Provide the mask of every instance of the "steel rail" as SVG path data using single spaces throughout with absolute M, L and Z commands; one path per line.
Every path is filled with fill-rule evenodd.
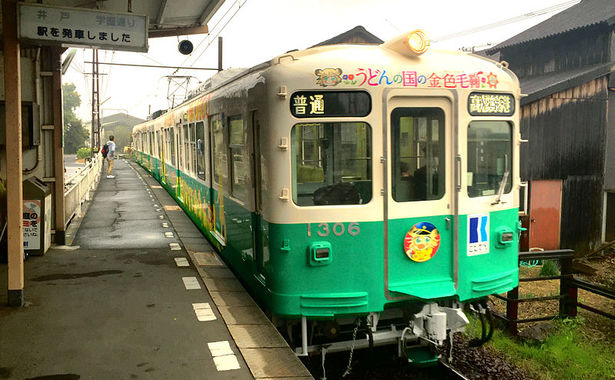
M 438 360 L 439 364 L 443 366 L 447 371 L 449 371 L 452 376 L 453 379 L 458 380 L 468 380 L 470 379 L 466 377 L 458 370 L 454 368 L 444 360 L 440 359 L 441 360 Z

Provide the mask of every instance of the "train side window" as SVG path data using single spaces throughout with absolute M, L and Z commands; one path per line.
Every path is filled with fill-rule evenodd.
M 169 137 L 169 133 L 168 129 L 164 129 L 163 131 L 164 137 L 165 135 L 164 149 L 165 161 L 166 163 L 170 163 L 170 152 Z
M 231 194 L 236 198 L 243 201 L 247 201 L 248 189 L 248 160 L 246 156 L 247 152 L 246 145 L 246 126 L 241 116 L 233 116 L 229 118 L 229 149 L 231 164 Z
M 395 201 L 400 202 L 434 200 L 442 198 L 445 192 L 445 134 L 444 111 L 439 108 L 407 108 L 403 107 L 394 109 L 391 114 L 392 168 L 392 196 Z
M 190 171 L 193 176 L 196 174 L 197 168 L 196 162 L 197 158 L 196 149 L 196 139 L 195 137 L 196 131 L 194 122 L 189 125 L 190 143 L 190 156 L 191 158 Z
M 292 140 L 293 192 L 293 202 L 299 206 L 328 205 L 347 205 L 368 203 L 372 197 L 372 149 L 371 128 L 367 123 L 359 122 L 330 122 L 328 123 L 308 123 L 298 124 L 293 127 L 291 135 Z
M 155 134 L 156 132 L 157 151 L 157 156 L 160 160 L 162 157 L 162 152 L 161 154 L 162 147 L 162 143 L 160 135 L 160 131 L 156 131 Z
M 196 135 L 195 139 L 196 143 L 195 145 L 196 149 L 196 169 L 198 178 L 205 180 L 205 145 L 204 126 L 204 122 L 197 122 L 195 130 Z
M 467 168 L 467 188 L 469 197 L 489 196 L 497 194 L 503 181 L 505 181 L 503 192 L 508 193 L 512 188 L 512 125 L 506 121 L 473 121 L 468 125 L 467 144 L 468 157 Z
M 213 141 L 212 147 L 213 167 L 213 171 L 214 181 L 218 184 L 226 187 L 228 175 L 227 156 L 224 144 L 223 124 L 219 115 L 215 115 L 211 120 L 212 139 Z
M 189 125 L 184 123 L 183 128 L 183 134 L 182 139 L 183 143 L 182 156 L 182 165 L 184 172 L 189 173 L 190 171 L 189 162 L 190 164 L 190 158 L 189 153 L 190 155 L 189 133 Z
M 169 137 L 170 155 L 170 157 L 171 165 L 176 166 L 175 151 L 175 137 L 174 130 L 170 128 L 169 130 L 168 128 Z

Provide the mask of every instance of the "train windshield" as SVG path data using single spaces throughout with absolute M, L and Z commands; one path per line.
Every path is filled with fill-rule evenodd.
M 510 192 L 512 188 L 512 175 L 511 171 L 512 153 L 512 125 L 505 121 L 474 121 L 469 124 L 467 137 L 468 147 L 468 167 L 467 171 L 468 195 L 474 197 L 497 195 L 502 184 L 505 180 L 503 190 L 504 194 Z
M 394 201 L 401 202 L 433 200 L 443 198 L 445 191 L 445 135 L 444 112 L 441 108 L 395 108 L 391 115 L 391 130 L 393 161 L 392 165 L 393 169 L 392 193 Z
M 300 206 L 365 204 L 372 199 L 372 187 L 371 128 L 368 124 L 360 122 L 331 122 L 329 123 L 305 123 L 294 125 L 292 132 L 293 183 L 293 202 Z

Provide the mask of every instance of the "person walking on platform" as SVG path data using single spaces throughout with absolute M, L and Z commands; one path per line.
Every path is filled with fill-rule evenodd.
M 114 137 L 115 136 L 111 135 L 109 137 L 109 141 L 105 144 L 107 153 L 106 157 L 107 165 L 107 178 L 115 178 L 115 176 L 111 174 L 114 166 L 115 152 L 115 146 Z

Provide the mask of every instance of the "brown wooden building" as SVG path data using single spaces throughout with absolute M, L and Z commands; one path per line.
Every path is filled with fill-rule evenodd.
M 521 176 L 529 185 L 527 207 L 529 226 L 529 248 L 538 247 L 546 249 L 571 248 L 580 251 L 594 248 L 603 242 L 615 240 L 615 0 L 583 0 L 578 4 L 488 50 L 487 54 L 499 54 L 499 59 L 507 62 L 520 79 L 522 91 L 526 96 L 521 101 L 521 138 L 529 140 L 521 146 Z

